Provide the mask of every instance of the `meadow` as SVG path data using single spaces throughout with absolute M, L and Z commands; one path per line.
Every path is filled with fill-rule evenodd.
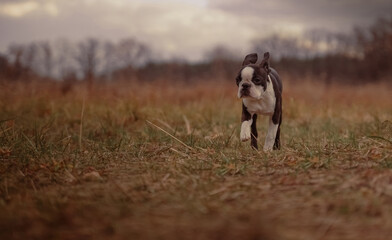
M 208 80 L 191 84 L 162 82 L 129 84 L 125 83 L 98 84 L 89 92 L 82 83 L 66 90 L 60 83 L 0 83 L 0 239 L 233 239 L 392 239 L 392 85 L 385 83 L 352 86 L 333 84 L 327 86 L 312 80 L 290 81 L 289 75 L 284 77 L 282 140 L 282 150 L 267 153 L 252 149 L 249 142 L 239 141 L 241 102 L 236 97 L 236 87 L 234 82 Z M 259 146 L 263 144 L 268 120 L 263 117 L 258 120 Z

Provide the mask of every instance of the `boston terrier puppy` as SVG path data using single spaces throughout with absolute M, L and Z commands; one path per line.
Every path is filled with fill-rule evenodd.
M 251 146 L 256 149 L 258 149 L 257 142 L 258 135 L 256 125 L 257 115 L 259 114 L 268 116 L 270 120 L 263 150 L 265 151 L 269 151 L 273 149 L 280 149 L 280 127 L 282 120 L 282 83 L 278 74 L 274 69 L 269 66 L 269 52 L 264 53 L 264 57 L 259 65 L 256 64 L 258 58 L 257 53 L 248 54 L 245 58 L 242 64 L 242 67 L 236 79 L 236 82 L 238 87 L 238 97 L 242 99 L 242 122 L 240 136 L 241 141 L 246 141 L 251 139 Z

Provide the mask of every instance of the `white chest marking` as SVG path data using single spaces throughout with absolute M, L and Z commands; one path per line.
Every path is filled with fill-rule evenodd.
M 267 81 L 267 85 L 266 90 L 261 93 L 257 99 L 255 98 L 245 98 L 244 97 L 243 102 L 246 107 L 248 112 L 252 114 L 271 115 L 273 115 L 275 108 L 276 99 L 275 94 L 273 87 L 272 81 L 269 75 L 268 74 L 269 81 Z

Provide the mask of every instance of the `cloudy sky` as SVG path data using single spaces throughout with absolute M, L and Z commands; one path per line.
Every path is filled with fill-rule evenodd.
M 64 38 L 76 41 L 89 37 L 94 37 L 106 40 L 116 41 L 123 38 L 131 37 L 148 44 L 165 57 L 174 57 L 195 60 L 201 59 L 204 55 L 205 51 L 217 45 L 222 45 L 243 52 L 248 51 L 252 40 L 275 34 L 298 36 L 310 29 L 321 29 L 340 32 L 349 32 L 353 26 L 367 26 L 380 16 L 391 17 L 392 9 L 392 0 L 275 0 L 271 1 L 259 0 L 0 0 L 0 51 L 5 51 L 10 42 L 25 43 L 35 40 L 53 40 Z

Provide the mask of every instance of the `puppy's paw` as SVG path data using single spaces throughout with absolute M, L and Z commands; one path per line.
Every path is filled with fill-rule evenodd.
M 245 128 L 247 129 L 241 129 L 240 138 L 242 142 L 248 141 L 251 137 L 251 132 L 249 128 Z
M 271 137 L 268 135 L 267 135 L 265 143 L 263 148 L 264 152 L 268 152 L 273 150 L 274 140 L 275 142 L 275 137 Z
M 263 148 L 264 153 L 265 152 L 269 152 L 273 150 L 273 146 L 266 146 L 266 144 Z

